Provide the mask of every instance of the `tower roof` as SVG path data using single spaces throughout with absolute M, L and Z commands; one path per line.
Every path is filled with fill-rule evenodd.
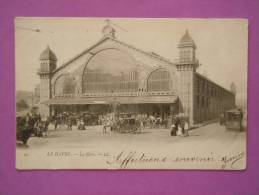
M 50 48 L 48 45 L 47 47 L 41 54 L 39 59 L 42 60 L 51 60 L 56 61 L 57 59 L 56 55 L 55 54 Z
M 189 30 L 186 30 L 184 35 L 183 36 L 180 40 L 179 45 L 178 43 L 178 47 L 192 47 L 196 48 L 196 45 L 194 41 L 190 35 L 188 31 Z

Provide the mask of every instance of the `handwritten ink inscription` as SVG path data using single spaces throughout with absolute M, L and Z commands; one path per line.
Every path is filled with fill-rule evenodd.
M 66 151 L 50 151 L 46 152 L 46 157 L 51 158 L 65 158 L 69 160 L 69 158 L 77 158 L 92 159 L 94 158 L 99 160 L 107 165 L 107 168 L 112 167 L 116 167 L 120 169 L 125 169 L 133 167 L 138 167 L 138 166 L 142 167 L 146 165 L 156 165 L 169 164 L 185 164 L 187 163 L 195 165 L 202 164 L 206 164 L 213 163 L 218 165 L 218 169 L 237 169 L 239 162 L 245 158 L 246 154 L 244 151 L 231 155 L 218 156 L 212 153 L 210 155 L 198 156 L 192 155 L 188 156 L 180 155 L 160 155 L 154 156 L 143 152 L 133 151 L 126 151 L 122 150 L 116 154 L 112 154 L 107 152 L 86 151 L 80 150 L 76 152 Z M 23 156 L 30 156 L 27 154 Z

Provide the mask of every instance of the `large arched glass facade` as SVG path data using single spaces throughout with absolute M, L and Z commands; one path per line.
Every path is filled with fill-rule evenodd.
M 59 77 L 58 77 L 55 83 L 55 95 L 68 94 L 74 94 L 76 91 L 76 84 L 75 80 L 72 76 L 68 75 L 63 75 Z
M 168 70 L 164 69 L 160 69 L 153 71 L 150 75 L 147 82 L 148 91 L 151 92 L 162 92 L 171 91 L 172 86 L 172 82 L 171 78 L 170 73 Z
M 138 72 L 137 67 L 134 60 L 127 54 L 119 50 L 115 49 L 107 49 L 98 53 L 90 60 L 85 69 L 83 73 L 82 85 L 82 89 L 83 93 L 96 93 L 105 92 L 109 93 L 116 92 L 134 92 L 138 91 L 139 76 Z

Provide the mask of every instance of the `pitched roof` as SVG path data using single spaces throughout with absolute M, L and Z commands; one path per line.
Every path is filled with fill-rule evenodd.
M 55 68 L 54 73 L 65 67 L 75 60 L 77 59 L 86 53 L 90 51 L 97 46 L 102 43 L 106 40 L 110 38 L 107 37 L 105 37 L 99 40 L 99 41 L 83 51 L 66 62 L 56 69 Z
M 229 93 L 233 94 L 230 90 L 220 85 L 212 80 L 197 72 L 195 72 L 196 75 L 209 82 L 217 86 L 223 90 L 224 90 Z
M 56 55 L 55 54 L 50 48 L 48 45 L 47 47 L 41 54 L 39 59 L 42 60 L 52 60 L 56 61 L 57 59 Z
M 179 45 L 178 43 L 178 47 L 184 47 L 188 46 L 187 47 L 189 46 L 197 48 L 196 47 L 195 43 L 194 41 L 190 35 L 188 31 L 189 30 L 186 30 L 184 35 L 183 36 L 180 40 Z
M 153 52 L 147 52 L 141 49 L 139 49 L 135 47 L 124 42 L 117 40 L 119 39 L 108 37 L 103 37 L 103 38 L 99 40 L 99 41 L 77 55 L 72 58 L 65 63 L 63 64 L 54 71 L 55 72 L 56 72 L 65 67 L 75 60 L 93 49 L 99 45 L 107 40 L 110 40 L 114 42 L 129 48 L 141 53 L 155 59 L 168 63 L 173 65 L 174 63 L 172 62 L 168 59 L 161 56 L 160 55 Z
M 158 60 L 163 61 L 168 63 L 173 64 L 170 60 L 154 52 L 147 52 L 141 49 L 135 47 L 124 42 L 120 41 L 116 39 L 111 39 L 114 41 L 129 48 L 136 50 L 136 51 L 148 56 L 152 58 L 154 58 Z

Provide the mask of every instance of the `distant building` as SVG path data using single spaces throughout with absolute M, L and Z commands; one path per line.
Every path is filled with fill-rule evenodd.
M 98 110 L 98 108 L 105 112 L 111 112 L 111 109 L 115 104 L 120 112 L 133 113 L 144 113 L 150 115 L 158 115 L 164 118 L 170 116 L 180 113 L 183 113 L 188 116 L 191 124 L 217 118 L 222 111 L 229 109 L 235 106 L 235 95 L 230 91 L 220 86 L 207 78 L 196 72 L 199 62 L 196 58 L 195 52 L 197 47 L 187 30 L 178 44 L 179 54 L 179 60 L 175 63 L 155 53 L 146 52 L 142 50 L 118 40 L 115 36 L 115 30 L 112 26 L 108 25 L 103 28 L 103 37 L 96 43 L 61 66 L 57 68 L 57 58 L 53 51 L 48 47 L 44 50 L 40 56 L 40 69 L 38 73 L 41 79 L 40 90 L 40 111 L 42 115 L 50 115 L 65 111 L 73 112 L 90 110 Z

